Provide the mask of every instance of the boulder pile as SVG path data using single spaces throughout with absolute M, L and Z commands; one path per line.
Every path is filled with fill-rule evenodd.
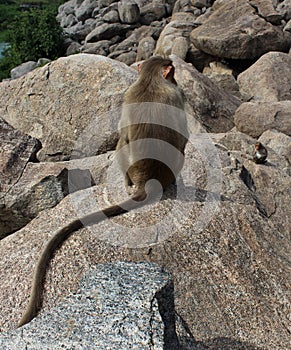
M 201 0 L 197 1 L 191 0 L 145 0 L 86 0 L 82 1 L 71 0 L 59 7 L 58 19 L 68 37 L 68 54 L 79 52 L 99 54 L 130 64 L 148 58 L 154 53 L 164 55 L 175 54 L 200 68 L 214 58 L 220 58 L 234 60 L 254 60 L 269 51 L 286 51 L 290 45 L 290 33 L 291 29 L 290 14 L 290 1 L 270 0 Z
M 107 345 L 110 349 L 128 349 L 127 340 L 143 349 L 216 350 L 280 350 L 289 348 L 290 336 L 290 289 L 291 65 L 291 0 L 172 0 L 156 1 L 72 0 L 59 7 L 58 20 L 68 35 L 68 55 L 38 68 L 18 78 L 0 83 L 0 284 L 0 343 L 7 349 L 37 349 L 41 342 L 48 348 L 93 348 L 96 341 L 111 329 L 114 333 Z M 161 201 L 91 227 L 83 228 L 68 238 L 56 253 L 48 268 L 42 312 L 25 330 L 13 331 L 27 303 L 35 264 L 46 242 L 62 226 L 86 213 L 118 203 L 126 197 L 122 176 L 115 167 L 113 152 L 118 138 L 117 126 L 124 92 L 137 79 L 136 62 L 148 58 L 154 54 L 170 57 L 175 68 L 175 80 L 184 93 L 190 137 L 185 150 L 185 164 L 176 185 L 169 188 Z M 268 152 L 267 161 L 257 165 L 253 160 L 255 142 L 261 142 Z M 128 327 L 138 330 L 134 338 L 127 337 Z M 84 289 L 84 279 L 92 283 Z M 145 286 L 140 276 L 150 281 Z M 51 325 L 45 320 L 57 320 Z

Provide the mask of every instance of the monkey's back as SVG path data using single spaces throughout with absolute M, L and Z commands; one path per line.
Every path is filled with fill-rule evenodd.
M 162 96 L 152 94 L 151 91 L 147 95 L 146 103 L 144 100 L 146 93 L 140 90 L 140 86 L 134 84 L 125 96 L 121 120 L 119 125 L 120 129 L 120 138 L 126 141 L 127 146 L 129 150 L 128 154 L 121 159 L 122 167 L 126 169 L 131 182 L 139 188 L 144 186 L 147 181 L 151 179 L 155 179 L 159 181 L 164 189 L 174 182 L 184 163 L 184 150 L 188 137 L 187 122 L 185 113 L 183 109 L 184 105 L 183 97 L 178 88 L 171 84 L 165 83 L 166 87 Z

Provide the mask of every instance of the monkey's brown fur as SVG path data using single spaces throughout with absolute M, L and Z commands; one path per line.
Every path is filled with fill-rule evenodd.
M 104 215 L 110 218 L 121 214 L 145 204 L 141 201 L 149 202 L 155 194 L 156 188 L 150 185 L 146 192 L 145 186 L 148 180 L 155 179 L 159 181 L 163 190 L 175 181 L 177 175 L 182 168 L 184 160 L 184 150 L 188 137 L 186 117 L 183 111 L 184 105 L 183 96 L 175 84 L 173 76 L 174 68 L 171 61 L 158 57 L 152 57 L 141 65 L 140 74 L 137 82 L 132 85 L 125 94 L 122 114 L 119 126 L 120 130 L 119 139 L 116 150 L 120 167 L 124 174 L 127 185 L 135 187 L 135 194 L 128 200 L 124 202 L 85 216 L 80 219 L 76 219 L 58 231 L 49 241 L 42 253 L 35 269 L 29 303 L 17 327 L 19 327 L 31 321 L 37 314 L 41 307 L 44 282 L 47 266 L 55 250 L 74 232 L 85 226 L 93 225 L 104 220 Z M 139 146 L 132 142 L 148 138 L 161 140 L 167 142 L 178 150 L 181 156 L 170 160 L 175 166 L 174 172 L 163 162 L 156 159 L 141 158 L 144 145 Z M 173 106 L 183 110 L 179 113 L 165 113 L 164 105 Z M 146 124 L 147 120 L 152 121 L 154 116 L 158 124 Z M 124 146 L 128 146 L 128 153 L 122 152 Z M 160 126 L 161 122 L 171 126 Z M 160 154 L 164 157 L 166 152 L 164 151 Z M 130 162 L 137 157 L 138 161 Z M 170 153 L 169 158 L 174 156 Z M 144 121 L 139 124 L 139 120 Z
M 258 164 L 263 164 L 267 161 L 266 160 L 268 154 L 267 149 L 260 143 L 262 142 L 256 142 L 255 145 L 255 151 L 253 157 L 253 161 Z

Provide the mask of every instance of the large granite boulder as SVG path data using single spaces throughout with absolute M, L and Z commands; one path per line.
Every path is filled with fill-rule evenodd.
M 195 27 L 194 21 L 195 17 L 192 13 L 175 13 L 172 17 L 170 23 L 165 26 L 157 42 L 155 53 L 156 55 L 165 56 L 167 57 L 172 54 L 176 53 L 180 58 L 185 59 L 189 46 L 189 39 L 190 33 Z M 185 48 L 174 49 L 176 44 L 177 46 L 177 41 L 183 39 Z
M 80 4 L 79 6 L 76 7 L 75 14 L 78 21 L 82 21 L 82 22 L 91 17 L 92 14 L 94 10 L 98 5 L 98 1 L 96 0 L 83 0 Z M 78 1 L 77 4 L 78 5 Z
M 140 8 L 140 20 L 141 24 L 148 25 L 155 21 L 161 20 L 164 17 L 166 17 L 167 11 L 166 7 L 164 3 L 159 1 L 151 1 L 146 4 Z
M 270 102 L 286 100 L 291 100 L 291 56 L 281 52 L 269 52 L 256 61 L 253 65 L 239 75 L 237 80 L 239 85 L 241 94 L 245 101 L 263 101 Z
M 12 79 L 16 79 L 24 75 L 25 75 L 36 68 L 37 66 L 37 62 L 33 61 L 27 61 L 29 62 L 25 62 L 18 66 L 13 68 L 10 73 Z
M 95 265 L 91 270 L 87 271 L 81 283 L 80 289 L 57 307 L 39 317 L 23 328 L 0 335 L 0 349 L 11 349 L 24 350 L 28 348 L 33 349 L 53 350 L 64 349 L 101 349 L 110 348 L 110 350 L 131 349 L 156 350 L 162 350 L 166 348 L 176 349 L 175 329 L 174 324 L 175 315 L 173 295 L 173 284 L 170 276 L 159 267 L 153 264 L 145 263 L 126 263 L 118 262 L 113 264 Z
M 287 205 L 270 207 L 268 197 L 273 195 L 273 201 L 282 200 L 282 195 L 287 192 L 286 173 L 279 171 L 282 167 L 280 157 L 274 163 L 274 169 L 264 165 L 257 165 L 246 159 L 241 162 L 222 143 L 209 141 L 207 146 L 207 134 L 197 135 L 187 145 L 185 166 L 182 172 L 182 182 L 167 192 L 163 200 L 114 219 L 104 221 L 94 226 L 83 229 L 71 236 L 56 253 L 48 269 L 42 315 L 58 305 L 71 292 L 77 291 L 80 278 L 87 269 L 97 264 L 121 260 L 154 262 L 173 274 L 177 338 L 179 342 L 179 349 L 256 349 L 277 350 L 289 347 L 288 314 L 290 307 L 288 300 L 288 281 L 290 274 L 288 263 L 290 247 L 289 236 L 282 221 L 277 221 L 276 217 L 286 218 Z M 33 269 L 45 243 L 58 228 L 81 214 L 124 198 L 120 185 L 116 187 L 109 184 L 77 192 L 65 197 L 57 207 L 42 212 L 24 228 L 0 241 L 0 275 L 2 287 L 0 291 L 0 315 L 1 331 L 8 330 L 14 327 L 27 303 Z M 236 144 L 253 142 L 250 138 L 238 132 Z M 97 298 L 90 298 L 91 308 L 96 308 L 101 300 Z M 118 177 L 109 168 L 108 179 L 114 180 Z M 263 179 L 265 175 L 270 176 L 267 191 Z M 5 335 L 5 342 L 17 336 Z M 68 332 L 68 342 L 75 338 Z M 273 175 L 277 176 L 276 183 L 271 181 Z M 119 296 L 116 302 L 123 300 Z M 251 177 L 255 183 L 252 187 Z
M 236 110 L 240 104 L 240 100 L 224 90 L 210 80 L 207 76 L 200 73 L 192 66 L 186 63 L 177 57 L 171 55 L 175 69 L 175 78 L 179 87 L 183 90 L 187 101 L 190 107 L 189 113 L 199 121 L 207 131 L 214 132 L 225 132 L 231 129 L 234 125 L 233 117 Z
M 278 102 L 248 102 L 241 104 L 239 108 L 235 111 L 234 121 L 236 126 L 238 130 L 249 135 L 253 137 L 258 137 L 264 132 L 270 129 L 275 129 L 288 135 L 291 135 L 291 125 L 290 121 L 291 115 L 291 101 L 282 101 Z
M 104 182 L 103 173 L 109 162 L 107 155 L 99 155 L 101 156 L 91 157 L 62 162 L 26 163 L 20 174 L 15 173 L 10 173 L 9 179 L 10 183 L 9 190 L 2 188 L 0 192 L 0 239 L 23 227 L 34 218 L 43 210 L 54 207 L 66 196 L 70 193 Z M 18 168 L 16 162 L 14 170 Z
M 274 25 L 267 21 L 260 13 L 257 6 L 247 0 L 230 0 L 228 1 L 223 1 L 222 4 L 214 4 L 214 11 L 210 16 L 203 24 L 191 32 L 190 38 L 194 45 L 201 50 L 211 55 L 221 57 L 233 59 L 252 59 L 260 56 L 269 51 L 280 51 L 289 50 L 291 39 L 291 35 L 287 32 L 283 32 L 281 28 Z
M 291 165 L 291 136 L 289 136 L 274 129 L 273 129 L 265 131 L 260 137 L 259 140 L 266 146 L 272 149 L 278 154 L 286 158 L 287 162 Z
M 140 14 L 140 10 L 136 2 L 134 1 L 128 1 L 121 0 L 118 4 L 118 12 L 121 23 L 129 23 L 129 24 L 138 22 Z
M 97 41 L 111 39 L 116 36 L 119 35 L 123 35 L 128 31 L 131 29 L 134 29 L 133 25 L 128 24 L 114 23 L 104 23 L 97 27 L 87 35 L 85 39 L 86 43 L 99 42 Z
M 96 155 L 114 147 L 116 140 L 114 133 L 117 129 L 117 124 L 120 117 L 120 107 L 125 90 L 136 80 L 137 73 L 122 63 L 101 56 L 85 54 L 79 54 L 59 59 L 16 80 L 0 82 L 0 113 L 4 119 L 19 130 L 39 139 L 42 143 L 43 147 L 39 154 L 39 160 L 68 160 L 71 156 L 72 150 L 77 149 L 76 140 L 81 137 L 85 129 L 89 131 L 93 128 L 95 141 L 91 139 L 83 140 L 81 147 L 75 154 Z
M 185 164 L 175 186 L 169 186 L 160 200 L 114 218 L 102 217 L 102 222 L 76 231 L 55 252 L 47 270 L 43 303 L 39 316 L 20 330 L 13 330 L 27 304 L 34 269 L 45 244 L 56 231 L 72 220 L 122 201 L 128 197 L 115 157 L 108 151 L 114 148 L 123 92 L 137 78 L 137 72 L 120 63 L 101 56 L 83 54 L 57 60 L 14 81 L 0 83 L 0 113 L 4 119 L 21 131 L 3 139 L 2 146 L 5 191 L 0 193 L 0 233 L 9 228 L 0 238 L 0 331 L 0 348 L 12 350 L 74 348 L 91 349 L 95 347 L 115 349 L 196 350 L 280 350 L 290 348 L 289 322 L 290 248 L 290 109 L 290 55 L 272 50 L 288 52 L 290 45 L 288 0 L 150 0 L 120 1 L 114 0 L 72 0 L 60 7 L 59 20 L 71 37 L 67 42 L 70 53 L 76 50 L 105 55 L 128 64 L 151 55 L 157 42 L 156 53 L 172 57 L 175 68 L 175 78 L 185 97 L 190 136 L 185 152 Z M 255 164 L 252 160 L 256 141 L 262 142 L 269 152 L 265 164 Z M 32 136 L 41 140 L 44 146 L 37 155 L 42 162 L 35 163 L 37 149 L 30 158 Z M 23 139 L 22 131 L 29 135 L 17 159 L 19 144 Z M 16 159 L 15 168 L 9 167 L 10 155 Z M 89 13 L 85 7 L 94 3 Z

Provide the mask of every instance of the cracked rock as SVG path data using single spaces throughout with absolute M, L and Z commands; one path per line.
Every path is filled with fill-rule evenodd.
M 45 350 L 70 349 L 105 349 L 116 350 L 125 349 L 163 350 L 165 343 L 169 337 L 169 332 L 174 330 L 173 287 L 171 277 L 155 264 L 118 262 L 113 264 L 96 265 L 86 273 L 81 283 L 80 289 L 51 311 L 44 313 L 22 328 L 12 332 L 1 334 L 0 339 L 0 345 L 2 349 L 32 350 L 41 349 Z
M 21 175 L 7 192 L 0 192 L 1 198 L 0 205 L 0 239 L 23 227 L 34 218 L 43 210 L 54 207 L 67 195 L 92 186 L 103 181 L 103 173 L 109 162 L 107 154 L 81 160 L 72 160 L 68 162 L 54 162 L 35 163 L 29 162 Z
M 13 185 L 19 180 L 27 164 L 31 160 L 36 160 L 36 153 L 41 149 L 41 145 L 40 141 L 15 129 L 0 117 L 0 192 L 8 192 Z
M 0 113 L 7 122 L 21 131 L 39 139 L 42 143 L 43 147 L 38 156 L 41 161 L 69 160 L 73 150 L 77 150 L 76 154 L 89 156 L 102 153 L 115 147 L 116 139 L 117 124 L 120 117 L 120 107 L 124 92 L 136 79 L 137 72 L 121 63 L 102 56 L 86 54 L 79 54 L 62 58 L 52 62 L 47 66 L 37 69 L 27 75 L 16 80 L 1 82 L 0 87 Z

